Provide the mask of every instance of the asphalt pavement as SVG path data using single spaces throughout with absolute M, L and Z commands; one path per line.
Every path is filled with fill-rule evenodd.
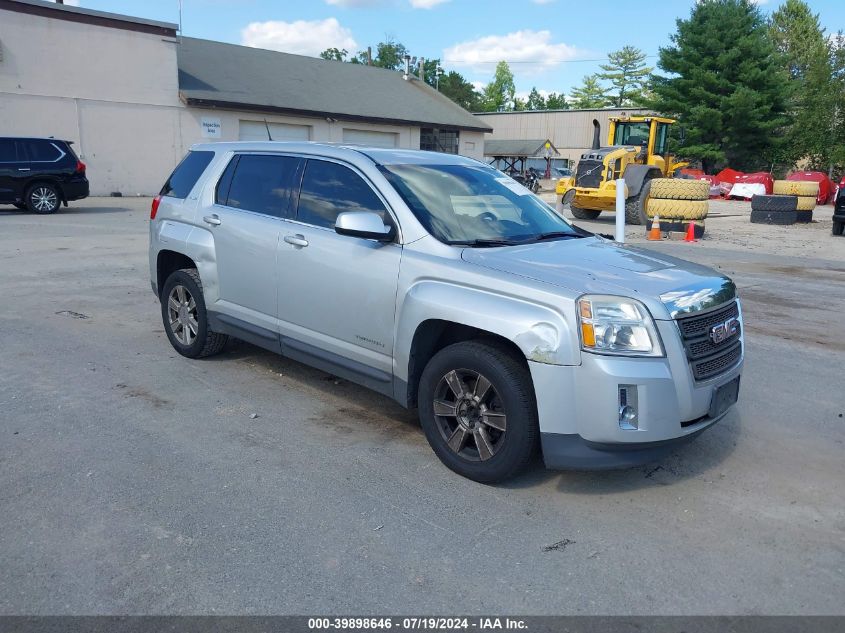
M 163 331 L 157 302 L 150 290 L 147 260 L 147 199 L 87 199 L 49 218 L 0 209 L 0 614 L 845 614 L 845 402 L 843 398 L 845 286 L 845 238 L 810 257 L 777 249 L 744 249 L 712 239 L 693 244 L 663 242 L 649 247 L 717 267 L 736 278 L 744 302 L 748 352 L 739 405 L 721 422 L 662 462 L 622 472 L 548 472 L 540 466 L 508 485 L 484 486 L 461 478 L 442 466 L 429 448 L 413 413 L 367 390 L 240 342 L 218 357 L 193 362 L 174 353 Z

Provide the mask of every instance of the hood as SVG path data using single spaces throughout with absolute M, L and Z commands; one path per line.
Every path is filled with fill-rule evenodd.
M 731 298 L 734 288 L 730 280 L 716 271 L 687 261 L 639 248 L 622 245 L 595 237 L 561 240 L 506 247 L 486 248 L 465 248 L 461 256 L 467 262 L 499 271 L 513 274 L 566 289 L 573 299 L 585 293 L 629 296 L 638 299 L 647 305 L 655 318 L 668 319 L 678 314 L 702 309 Z

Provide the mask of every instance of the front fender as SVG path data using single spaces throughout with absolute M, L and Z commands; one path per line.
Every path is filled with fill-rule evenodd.
M 421 324 L 430 320 L 446 321 L 479 329 L 502 337 L 513 342 L 529 361 L 557 365 L 580 365 L 580 353 L 575 323 L 568 323 L 561 311 L 516 297 L 492 292 L 488 290 L 437 281 L 423 280 L 410 287 L 404 298 L 397 319 L 394 371 L 397 379 L 408 381 L 409 356 L 415 333 Z M 570 308 L 574 316 L 574 303 Z
M 632 164 L 627 166 L 624 172 L 624 178 L 626 185 L 628 196 L 635 196 L 639 194 L 642 188 L 648 174 L 652 173 L 654 177 L 661 177 L 662 173 L 655 167 L 650 165 Z

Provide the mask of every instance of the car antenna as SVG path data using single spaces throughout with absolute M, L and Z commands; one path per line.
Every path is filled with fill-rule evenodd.
M 264 121 L 268 136 L 268 140 L 272 141 L 273 140 L 270 132 L 269 125 L 265 117 L 264 120 Z

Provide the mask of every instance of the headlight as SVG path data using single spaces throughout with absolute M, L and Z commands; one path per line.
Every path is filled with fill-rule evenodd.
M 633 299 L 623 297 L 599 295 L 586 295 L 577 300 L 582 350 L 598 353 L 633 356 L 663 356 L 663 349 L 652 318 L 643 304 Z

